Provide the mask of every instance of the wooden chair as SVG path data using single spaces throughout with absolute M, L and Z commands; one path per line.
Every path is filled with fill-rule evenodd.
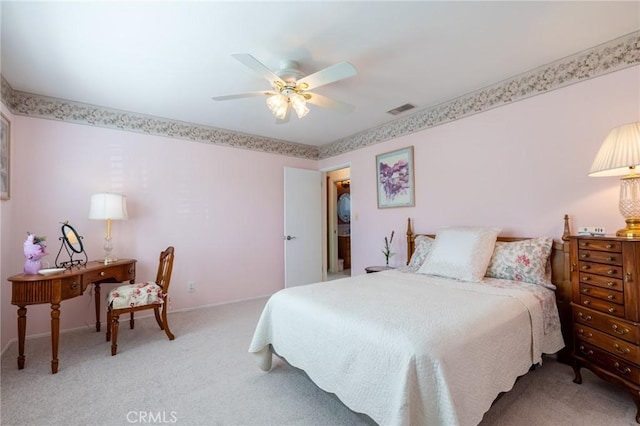
M 159 263 L 155 282 L 144 282 L 120 286 L 110 292 L 107 298 L 108 309 L 107 314 L 107 324 L 106 341 L 112 341 L 111 350 L 112 357 L 117 354 L 117 341 L 119 325 L 119 316 L 130 312 L 130 328 L 134 329 L 134 312 L 153 308 L 155 314 L 155 318 L 161 330 L 164 330 L 169 340 L 174 340 L 174 336 L 170 331 L 167 320 L 168 298 L 168 293 L 172 271 L 174 256 L 174 247 L 170 246 L 160 254 Z

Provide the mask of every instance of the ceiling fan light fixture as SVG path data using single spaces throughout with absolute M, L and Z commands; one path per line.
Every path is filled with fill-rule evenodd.
M 281 120 L 285 119 L 288 107 L 288 101 L 287 97 L 281 94 L 277 94 L 269 97 L 265 100 L 268 107 L 274 115 L 277 118 Z
M 309 112 L 307 102 L 319 107 L 333 109 L 343 113 L 352 112 L 354 106 L 328 98 L 318 94 L 307 92 L 316 88 L 357 75 L 355 67 L 347 62 L 341 62 L 306 76 L 299 68 L 298 63 L 292 60 L 282 61 L 279 70 L 273 71 L 249 54 L 233 54 L 232 56 L 270 83 L 273 90 L 249 92 L 223 96 L 216 96 L 211 99 L 219 101 L 265 95 L 268 108 L 278 120 L 277 123 L 284 123 L 289 122 L 290 113 L 293 108 L 299 118 L 305 117 Z
M 289 99 L 298 117 L 298 118 L 302 118 L 308 114 L 309 109 L 306 105 L 306 100 L 304 96 L 297 93 L 293 93 Z

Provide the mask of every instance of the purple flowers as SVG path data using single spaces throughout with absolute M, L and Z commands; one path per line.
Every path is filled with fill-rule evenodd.
M 35 234 L 28 233 L 28 236 L 23 245 L 23 249 L 25 257 L 29 260 L 39 260 L 46 255 L 46 246 L 44 242 L 47 237 L 40 237 L 33 235 Z
M 393 244 L 394 231 L 392 231 L 392 232 L 389 239 L 385 236 L 384 240 L 385 242 L 385 246 L 383 250 L 382 251 L 385 256 L 386 260 L 386 264 L 388 267 L 390 257 L 394 255 L 395 254 L 391 252 L 392 242 Z
M 401 160 L 391 166 L 385 163 L 380 163 L 379 178 L 380 183 L 384 190 L 387 199 L 394 200 L 397 196 L 406 194 L 409 188 L 409 166 L 407 160 Z

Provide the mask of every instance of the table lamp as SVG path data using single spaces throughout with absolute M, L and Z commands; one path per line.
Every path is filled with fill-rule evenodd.
M 89 215 L 89 219 L 100 220 L 107 220 L 107 231 L 104 246 L 105 253 L 104 262 L 106 264 L 118 260 L 111 253 L 113 249 L 111 234 L 111 220 L 127 220 L 126 198 L 122 195 L 109 193 L 99 193 L 91 195 L 91 202 Z
M 626 222 L 626 227 L 618 231 L 616 235 L 621 237 L 636 238 L 640 237 L 640 176 L 637 169 L 640 164 L 640 122 L 634 122 L 617 127 L 611 130 L 598 152 L 587 176 L 599 177 L 604 176 L 622 176 L 620 189 L 619 210 Z

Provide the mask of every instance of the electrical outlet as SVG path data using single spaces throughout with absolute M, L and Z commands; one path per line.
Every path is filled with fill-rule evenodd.
M 191 281 L 187 283 L 188 291 L 189 292 L 194 292 L 196 288 L 196 283 L 192 281 Z

